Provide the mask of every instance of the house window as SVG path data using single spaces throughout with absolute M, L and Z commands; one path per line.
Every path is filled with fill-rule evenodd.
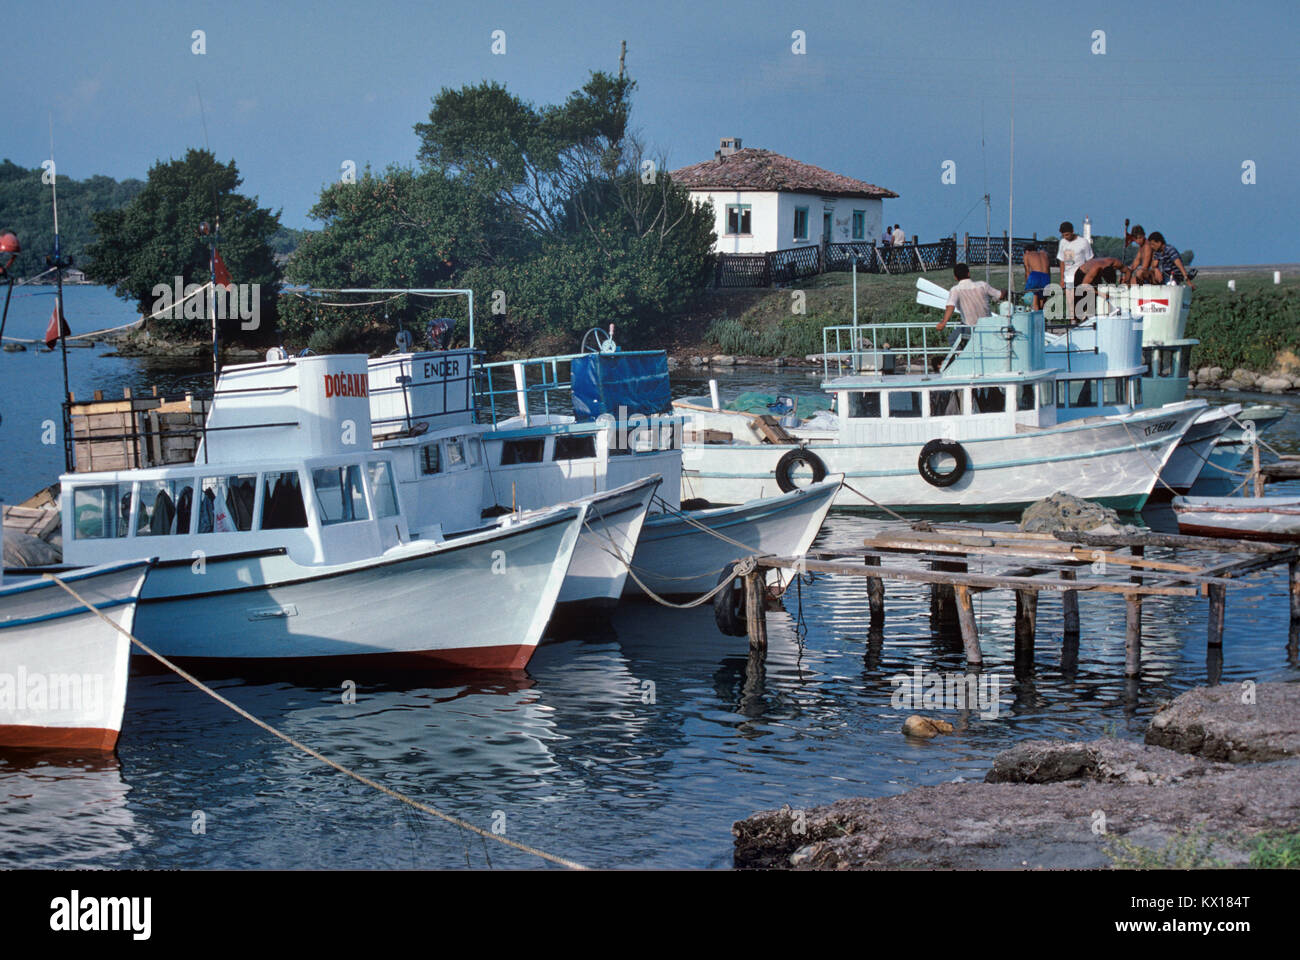
M 852 214 L 852 240 L 863 240 L 865 237 L 865 211 L 861 210 L 854 210 Z
M 751 204 L 734 204 L 726 206 L 726 235 L 751 235 Z
M 793 238 L 796 240 L 808 240 L 808 215 L 809 211 L 807 207 L 796 207 L 794 213 L 794 225 Z

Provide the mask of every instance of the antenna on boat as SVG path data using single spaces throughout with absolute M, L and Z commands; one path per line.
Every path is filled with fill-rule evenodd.
M 1013 68 L 1011 82 L 1010 157 L 1009 184 L 1009 210 L 1008 233 L 1008 279 L 1007 298 L 1010 305 L 1013 284 L 1014 268 L 1014 228 L 1013 224 L 1014 192 L 1014 142 L 1015 77 Z
M 69 442 L 71 422 L 71 395 L 69 379 L 65 330 L 67 330 L 63 300 L 62 272 L 64 268 L 71 265 L 71 259 L 62 258 L 58 217 L 57 194 L 57 166 L 54 159 L 53 113 L 49 117 L 50 139 L 50 163 L 53 217 L 53 255 L 46 260 L 54 268 L 56 281 L 56 316 L 53 324 L 60 344 L 64 387 L 64 395 L 62 405 L 64 419 L 63 428 L 65 460 L 65 468 L 70 473 L 74 467 L 71 446 Z
M 987 178 L 987 164 L 985 146 L 984 102 L 981 98 L 981 151 L 983 166 L 983 176 L 985 191 L 983 198 L 986 206 L 986 238 L 985 253 L 985 283 L 991 283 L 990 262 L 989 255 L 991 236 L 991 197 L 988 191 Z
M 219 356 L 219 328 L 216 307 L 216 277 L 217 247 L 219 240 L 220 216 L 215 178 L 213 182 L 213 205 L 214 221 L 211 230 L 206 222 L 200 224 L 200 234 L 209 237 L 209 268 L 210 278 L 208 300 L 212 331 L 213 385 L 215 391 L 220 367 Z M 203 130 L 205 151 L 211 154 L 206 123 L 205 110 L 198 81 L 196 79 L 196 94 L 200 110 L 201 125 Z

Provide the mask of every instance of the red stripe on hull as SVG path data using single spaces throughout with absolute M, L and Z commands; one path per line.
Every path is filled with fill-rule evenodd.
M 36 749 L 65 749 L 103 751 L 110 752 L 114 750 L 119 734 L 119 730 L 90 727 L 60 727 L 12 724 L 0 724 L 0 747 Z
M 449 671 L 484 670 L 523 670 L 537 648 L 532 645 L 513 644 L 441 650 L 307 657 L 249 658 L 191 657 L 167 657 L 170 661 L 180 666 L 200 670 L 333 670 L 338 668 L 381 671 L 400 670 Z M 165 668 L 147 655 L 132 654 L 132 667 L 138 672 L 166 672 Z

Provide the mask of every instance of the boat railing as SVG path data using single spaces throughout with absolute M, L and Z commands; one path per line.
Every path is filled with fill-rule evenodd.
M 481 416 L 485 415 L 495 427 L 501 420 L 519 416 L 528 424 L 533 415 L 569 414 L 572 410 L 572 393 L 571 362 L 585 354 L 577 353 L 536 358 L 476 364 L 477 380 L 475 394 Z
M 942 369 L 959 351 L 961 340 L 949 345 L 947 330 L 939 331 L 932 323 L 896 322 L 888 323 L 828 326 L 823 328 L 823 373 L 825 378 L 861 373 L 898 374 L 927 371 L 937 364 Z
M 436 420 L 441 417 L 468 414 L 475 417 L 478 367 L 474 362 L 484 351 L 472 351 L 463 374 L 447 375 L 422 381 L 412 375 L 412 355 L 404 354 L 371 361 L 368 366 L 369 390 L 372 400 L 382 401 L 400 395 L 402 413 L 390 416 L 377 415 L 372 404 L 372 430 L 376 436 L 410 428 L 414 422 Z M 389 368 L 396 368 L 397 373 L 391 385 L 377 386 L 375 373 Z

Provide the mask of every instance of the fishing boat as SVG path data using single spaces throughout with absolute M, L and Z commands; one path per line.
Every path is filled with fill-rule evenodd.
M 136 633 L 159 652 L 182 663 L 243 667 L 308 668 L 315 666 L 519 669 L 527 663 L 553 611 L 586 515 L 586 504 L 566 504 L 525 517 L 505 516 L 489 527 L 459 536 L 415 536 L 397 484 L 394 453 L 372 447 L 366 356 L 352 355 L 287 358 L 281 354 L 263 363 L 229 366 L 221 372 L 192 464 L 63 475 L 61 505 L 65 564 L 88 566 L 142 554 L 159 557 L 145 581 L 135 616 Z
M 1180 531 L 1184 534 L 1300 543 L 1300 497 L 1271 496 L 1251 497 L 1184 497 L 1173 498 L 1172 508 L 1177 518 Z
M 1177 444 L 1204 408 L 1141 410 L 1122 415 L 1058 422 L 1055 373 L 1046 357 L 1043 313 L 1003 306 L 1001 313 L 972 325 L 968 344 L 943 345 L 931 324 L 906 323 L 830 326 L 823 331 L 823 390 L 832 396 L 834 409 L 792 427 L 678 400 L 676 411 L 692 416 L 705 441 L 685 444 L 683 489 L 717 503 L 737 503 L 787 490 L 836 472 L 847 478 L 835 501 L 838 507 L 935 512 L 1015 512 L 1060 490 L 1121 510 L 1138 510 L 1144 505 Z
M 792 555 L 805 551 L 816 535 L 839 486 L 828 481 L 809 491 L 772 492 L 763 502 L 720 506 L 697 499 L 682 503 L 682 418 L 672 414 L 665 351 L 620 351 L 609 330 L 588 330 L 579 353 L 481 364 L 474 348 L 398 353 L 370 360 L 371 407 L 380 450 L 414 450 L 414 458 L 400 467 L 419 515 L 426 511 L 424 497 L 441 506 L 455 500 L 461 513 L 472 516 L 484 502 L 489 510 L 536 508 L 630 488 L 653 477 L 658 483 L 634 550 L 589 521 L 574 561 L 576 571 L 588 560 L 606 565 L 620 557 L 625 577 L 629 558 L 634 571 L 620 592 L 638 593 L 637 579 L 670 593 L 704 592 L 714 587 L 719 567 L 754 552 L 746 548 L 761 543 L 764 552 Z M 460 475 L 439 488 L 433 478 L 449 468 Z M 481 480 L 470 472 L 480 464 L 486 469 Z
M 130 641 L 124 632 L 132 632 L 138 600 L 150 563 L 136 560 L 59 573 L 59 577 L 91 605 L 92 610 L 50 579 L 42 576 L 0 577 L 0 748 L 69 749 L 83 751 L 112 751 L 118 739 L 126 698 Z

